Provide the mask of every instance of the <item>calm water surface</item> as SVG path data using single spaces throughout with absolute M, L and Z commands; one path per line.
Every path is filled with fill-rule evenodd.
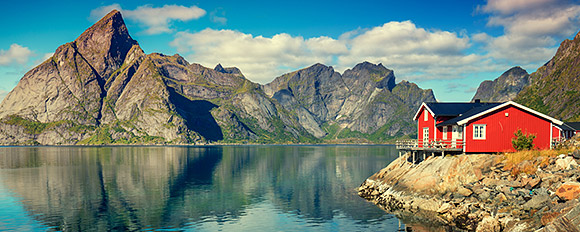
M 396 158 L 397 154 L 393 146 L 207 146 L 203 147 L 0 147 L 0 230 L 38 230 L 72 230 L 76 231 L 97 230 L 150 230 L 239 231 L 395 231 L 399 228 L 399 220 L 358 196 L 355 190 L 366 178 L 382 168 Z

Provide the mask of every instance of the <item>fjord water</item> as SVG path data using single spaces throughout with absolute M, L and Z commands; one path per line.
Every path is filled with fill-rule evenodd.
M 264 231 L 396 231 L 399 227 L 399 220 L 358 196 L 355 189 L 368 177 L 395 159 L 397 154 L 393 146 L 203 146 L 199 147 L 0 147 L 0 230 L 39 230 L 72 230 L 76 231 L 99 230 L 125 230 Z

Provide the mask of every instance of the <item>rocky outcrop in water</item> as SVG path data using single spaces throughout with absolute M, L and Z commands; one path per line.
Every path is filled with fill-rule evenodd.
M 320 64 L 282 76 L 265 86 L 249 81 L 237 68 L 218 65 L 213 69 L 190 63 L 178 55 L 168 56 L 156 53 L 146 54 L 129 34 L 120 12 L 113 10 L 72 42 L 60 46 L 52 57 L 28 72 L 0 104 L 0 144 L 200 144 L 216 142 L 229 143 L 313 143 L 331 139 L 355 138 L 363 141 L 383 142 L 394 137 L 415 133 L 410 118 L 412 112 L 421 102 L 434 100 L 432 90 L 423 90 L 408 82 L 396 84 L 393 72 L 380 65 L 362 63 L 340 75 L 331 68 Z
M 580 231 L 580 217 L 580 174 L 579 169 L 580 149 L 573 152 L 556 156 L 536 156 L 532 159 L 513 165 L 507 155 L 465 155 L 441 157 L 429 157 L 420 163 L 414 164 L 408 155 L 403 156 L 369 178 L 358 189 L 359 195 L 376 204 L 380 207 L 400 217 L 419 217 L 421 221 L 429 221 L 435 224 L 471 231 Z
M 529 85 L 530 80 L 530 76 L 527 71 L 518 66 L 512 68 L 505 72 L 499 77 L 492 81 L 487 80 L 482 82 L 478 88 L 474 97 L 473 96 L 473 100 L 478 99 L 485 102 L 503 102 L 513 100 L 520 91 L 525 87 Z

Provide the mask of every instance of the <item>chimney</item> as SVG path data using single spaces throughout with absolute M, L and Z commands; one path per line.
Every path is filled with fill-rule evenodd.
M 480 103 L 480 99 L 474 99 L 474 103 Z

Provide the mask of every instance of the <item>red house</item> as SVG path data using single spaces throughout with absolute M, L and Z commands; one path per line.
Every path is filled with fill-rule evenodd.
M 525 133 L 535 135 L 534 147 L 538 149 L 551 149 L 555 142 L 569 138 L 574 134 L 572 128 L 561 121 L 511 101 L 500 103 L 481 102 L 477 100 L 475 102 L 463 103 L 423 103 L 419 108 L 413 119 L 418 121 L 418 140 L 414 143 L 413 150 L 418 150 L 434 152 L 443 152 L 447 151 L 469 153 L 482 153 L 511 152 L 515 151 L 511 141 L 516 131 L 520 129 Z

